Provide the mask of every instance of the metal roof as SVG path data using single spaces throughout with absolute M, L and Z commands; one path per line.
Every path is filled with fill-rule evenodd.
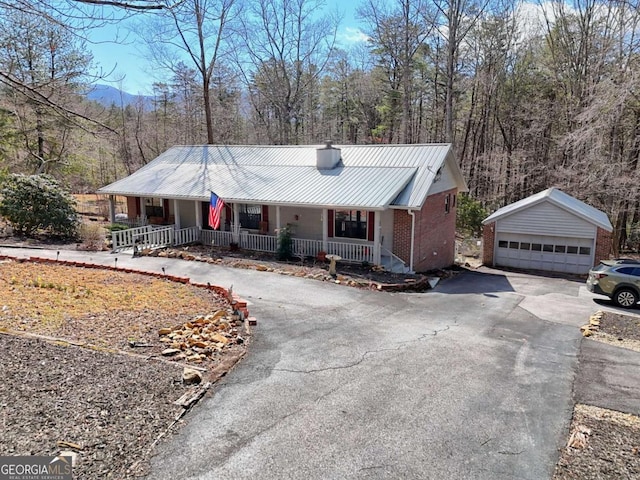
M 159 196 L 165 198 L 181 198 L 207 201 L 211 190 L 227 202 L 354 207 L 382 209 L 392 206 L 420 208 L 439 169 L 448 161 L 452 167 L 462 190 L 467 188 L 453 157 L 450 144 L 414 145 L 334 146 L 341 149 L 341 162 L 332 170 L 318 170 L 316 166 L 316 151 L 320 146 L 174 146 L 131 175 L 99 189 L 98 193 L 135 196 Z
M 482 221 L 483 224 L 490 223 L 525 209 L 542 202 L 548 201 L 571 212 L 587 221 L 600 227 L 607 231 L 611 232 L 613 228 L 607 214 L 569 195 L 554 187 L 545 190 L 513 203 L 501 208 Z

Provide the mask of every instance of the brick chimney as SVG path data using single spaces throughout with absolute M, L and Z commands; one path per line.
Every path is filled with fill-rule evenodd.
M 335 168 L 341 159 L 341 150 L 332 146 L 331 141 L 326 141 L 325 146 L 321 148 L 317 148 L 317 161 L 316 165 L 318 170 L 329 170 Z

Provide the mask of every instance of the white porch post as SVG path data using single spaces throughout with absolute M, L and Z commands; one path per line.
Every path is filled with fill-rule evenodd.
M 240 229 L 239 216 L 239 204 L 234 202 L 233 207 L 233 215 L 234 215 L 232 227 L 233 238 L 235 243 L 239 243 L 239 233 Z
M 140 197 L 140 217 L 143 219 L 145 219 L 147 215 L 146 214 L 146 203 L 145 205 L 146 198 L 144 197 Z
M 322 219 L 322 233 L 323 251 L 327 252 L 328 250 L 328 208 L 327 210 L 326 208 L 322 210 L 321 221 Z
M 374 263 L 379 266 L 381 262 L 381 230 L 380 219 L 381 215 L 380 211 L 374 211 L 374 247 L 373 251 L 374 259 Z
M 180 214 L 179 201 L 176 199 L 173 200 L 174 218 L 174 229 L 179 230 L 181 227 Z
M 200 229 L 202 229 L 203 225 L 202 210 L 200 201 L 196 201 L 194 202 L 195 206 L 195 210 L 196 226 Z
M 276 228 L 278 231 L 281 227 L 281 213 L 280 206 L 278 205 L 276 205 Z
M 109 198 L 109 211 L 110 221 L 112 224 L 115 223 L 115 219 L 116 211 L 115 213 L 116 208 L 115 203 L 115 196 L 113 195 L 109 195 L 108 200 Z

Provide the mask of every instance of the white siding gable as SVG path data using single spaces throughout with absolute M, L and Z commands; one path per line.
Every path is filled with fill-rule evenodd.
M 431 186 L 428 191 L 428 195 L 431 195 L 449 190 L 454 188 L 458 186 L 450 166 L 448 162 L 443 165 L 440 177 L 436 181 L 435 178 Z
M 547 201 L 544 201 L 500 219 L 496 223 L 496 231 L 503 232 L 575 237 L 594 238 L 596 234 L 596 226 L 570 212 Z

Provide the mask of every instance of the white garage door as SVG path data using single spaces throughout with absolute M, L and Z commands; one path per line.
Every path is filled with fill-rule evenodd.
M 580 274 L 587 273 L 593 265 L 593 251 L 594 239 L 580 238 L 497 233 L 495 265 L 517 268 L 542 270 Z

